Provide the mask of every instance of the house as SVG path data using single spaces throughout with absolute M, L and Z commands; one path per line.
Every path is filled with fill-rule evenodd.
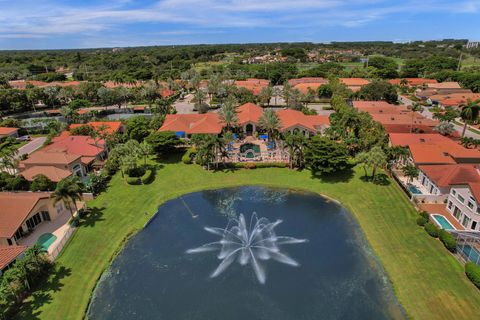
M 244 133 L 247 135 L 252 135 L 258 128 L 259 124 L 259 120 L 263 113 L 263 108 L 260 107 L 252 103 L 247 103 L 242 105 L 237 108 L 238 123 L 237 125 L 242 128 Z
M 299 111 L 290 109 L 284 109 L 277 111 L 277 113 L 281 125 L 280 132 L 288 132 L 295 133 L 299 132 L 306 136 L 312 136 L 318 133 L 324 133 L 325 129 L 330 126 L 329 118 L 328 116 L 312 115 L 306 115 Z
M 467 182 L 453 186 L 452 186 L 447 202 L 447 209 L 460 224 L 467 230 L 476 231 L 480 231 L 480 183 L 476 182 Z
M 360 90 L 362 86 L 369 84 L 370 82 L 369 80 L 361 78 L 339 78 L 340 82 L 344 84 L 348 88 L 354 92 L 356 92 Z
M 288 80 L 288 82 L 289 84 L 294 87 L 299 84 L 316 84 L 320 85 L 327 84 L 328 82 L 328 80 L 324 78 L 320 77 L 304 77 L 300 78 L 292 79 Z
M 126 130 L 122 122 L 118 121 L 107 121 L 103 122 L 89 122 L 85 124 L 71 124 L 69 130 L 85 125 L 89 125 L 97 131 L 101 130 L 102 128 L 102 133 L 104 133 L 110 135 L 117 133 L 122 133 Z
M 238 80 L 233 82 L 233 85 L 237 87 L 238 88 L 242 88 L 246 89 L 251 92 L 255 95 L 259 95 L 261 91 L 269 86 L 270 82 L 269 80 L 261 79 L 250 78 L 246 80 Z
M 301 93 L 303 94 L 307 94 L 311 92 L 315 95 L 319 87 L 323 85 L 322 83 L 302 83 L 295 85 L 293 88 L 297 90 Z
M 433 79 L 423 78 L 404 78 L 400 79 L 394 79 L 388 80 L 389 83 L 393 85 L 401 85 L 401 84 L 404 79 L 407 83 L 407 86 L 412 87 L 426 86 L 428 84 L 433 84 L 437 83 L 437 80 Z
M 56 202 L 51 198 L 51 194 L 46 192 L 1 192 L 0 195 L 0 229 L 0 248 L 5 247 L 13 247 L 21 245 L 20 240 L 25 237 L 43 223 L 49 221 L 53 221 L 64 215 L 71 215 L 63 201 Z
M 170 114 L 166 115 L 164 122 L 159 131 L 171 131 L 176 132 L 177 136 L 182 137 L 189 137 L 193 134 L 220 134 L 224 127 L 217 113 L 208 113 L 204 114 Z
M 411 112 L 405 105 L 395 105 L 388 103 L 384 101 L 353 101 L 352 104 L 354 108 L 360 111 L 369 113 L 370 114 L 407 114 Z
M 15 138 L 18 137 L 18 128 L 2 127 L 0 127 L 0 139 L 11 137 Z
M 422 188 L 429 197 L 426 198 L 426 202 L 445 203 L 452 186 L 467 183 L 480 183 L 480 175 L 476 165 L 466 164 L 450 164 L 448 165 L 422 165 L 418 167 L 419 171 L 419 175 L 417 181 Z
M 386 133 L 408 133 L 416 131 L 426 133 L 433 133 L 435 128 L 439 123 L 438 121 L 426 118 L 419 114 L 415 112 L 408 112 L 410 113 L 390 114 L 385 114 L 381 113 L 371 114 L 372 118 L 376 121 L 380 123 L 385 129 Z
M 389 136 L 391 146 L 397 146 L 406 147 L 409 149 L 411 157 L 410 161 L 417 166 L 424 165 L 432 165 L 463 164 L 476 164 L 480 163 L 480 151 L 476 149 L 467 149 L 453 140 L 439 134 L 425 134 L 403 133 L 390 133 Z
M 159 131 L 171 131 L 176 132 L 178 137 L 189 137 L 193 134 L 220 134 L 225 126 L 221 121 L 217 113 L 209 113 L 205 114 L 183 114 L 167 115 L 163 124 Z M 310 136 L 324 131 L 330 124 L 328 116 L 310 115 L 306 115 L 299 111 L 288 109 L 275 111 L 280 121 L 280 132 L 301 132 L 307 136 Z M 264 109 L 252 103 L 247 103 L 237 108 L 238 121 L 237 125 L 247 136 L 259 131 L 259 121 Z
M 102 163 L 107 155 L 107 151 L 104 140 L 95 140 L 87 136 L 68 136 L 62 135 L 53 139 L 51 144 L 41 149 L 30 154 L 28 158 L 20 162 L 19 166 L 20 172 L 27 180 L 32 180 L 37 174 L 44 174 L 52 181 L 57 182 L 71 175 L 76 175 L 83 179 L 96 166 Z
M 461 89 L 461 87 L 459 83 L 457 82 L 435 82 L 433 83 L 429 83 L 427 84 L 427 88 L 434 89 Z
M 28 248 L 25 246 L 0 246 L 0 276 L 11 266 L 13 265 L 16 260 L 17 259 L 22 257 L 24 253 L 24 251 Z

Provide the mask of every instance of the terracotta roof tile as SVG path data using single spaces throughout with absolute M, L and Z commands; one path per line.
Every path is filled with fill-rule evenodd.
M 263 113 L 263 109 L 259 106 L 252 103 L 245 103 L 237 108 L 238 118 L 238 123 L 241 125 L 251 122 L 258 124 L 258 122 Z
M 4 268 L 17 258 L 18 256 L 24 252 L 27 248 L 26 246 L 8 246 L 4 247 L 0 247 L 0 270 L 4 269 Z
M 54 182 L 58 182 L 73 174 L 68 170 L 61 169 L 54 166 L 33 166 L 25 170 L 20 173 L 25 179 L 29 181 L 33 181 L 35 177 L 41 174 L 44 175 Z

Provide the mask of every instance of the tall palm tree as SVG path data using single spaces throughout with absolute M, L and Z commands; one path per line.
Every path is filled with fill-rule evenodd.
M 238 122 L 238 118 L 236 108 L 236 102 L 231 99 L 227 99 L 223 105 L 222 106 L 219 112 L 219 116 L 221 120 L 225 125 L 227 129 L 227 131 L 230 131 L 232 127 L 236 125 Z
M 82 191 L 79 178 L 76 176 L 66 178 L 60 181 L 51 196 L 54 200 L 55 205 L 58 202 L 63 201 L 69 210 L 72 217 L 74 213 L 72 209 L 71 202 L 74 206 L 76 212 L 78 209 L 76 205 L 76 201 L 82 199 Z
M 276 112 L 272 109 L 266 109 L 263 113 L 259 120 L 259 126 L 265 130 L 266 130 L 269 135 L 269 139 L 271 139 L 275 138 L 281 126 L 281 123 Z
M 307 142 L 307 138 L 303 134 L 299 133 L 286 133 L 283 140 L 284 145 L 284 149 L 287 149 L 289 156 L 289 168 L 292 169 L 295 167 L 302 168 L 304 164 L 304 150 L 306 146 Z
M 467 127 L 469 122 L 475 121 L 479 117 L 480 107 L 480 99 L 478 100 L 473 101 L 469 99 L 465 104 L 460 105 L 461 111 L 460 116 L 464 122 L 464 126 L 462 132 L 462 137 L 464 137 Z
M 418 103 L 417 104 L 415 101 L 411 107 L 412 114 L 411 112 L 412 117 L 411 130 L 409 131 L 413 132 L 413 129 L 415 116 L 417 112 L 421 112 L 423 111 L 423 107 Z

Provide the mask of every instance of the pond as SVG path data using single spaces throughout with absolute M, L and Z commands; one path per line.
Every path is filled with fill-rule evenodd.
M 89 319 L 227 319 L 231 320 L 256 319 L 274 320 L 331 319 L 404 319 L 404 312 L 396 300 L 389 282 L 381 266 L 373 254 L 356 222 L 349 212 L 337 203 L 314 194 L 290 190 L 259 187 L 240 187 L 193 193 L 167 202 L 160 207 L 155 218 L 141 231 L 130 239 L 110 267 L 103 275 L 94 293 L 88 312 Z

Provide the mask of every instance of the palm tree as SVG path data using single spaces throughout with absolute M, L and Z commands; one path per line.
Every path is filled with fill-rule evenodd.
M 276 136 L 281 126 L 281 123 L 276 112 L 272 109 L 266 109 L 263 113 L 259 120 L 259 126 L 266 130 L 269 135 L 269 139 L 274 139 Z
M 15 172 L 15 169 L 18 163 L 18 157 L 17 159 L 18 150 L 12 146 L 4 146 L 0 151 L 0 171 L 13 172 Z
M 472 101 L 469 99 L 466 104 L 464 104 L 460 105 L 461 111 L 460 116 L 464 122 L 464 126 L 462 132 L 462 137 L 464 137 L 468 124 L 468 122 L 472 122 L 476 120 L 478 118 L 480 110 L 480 99 L 475 101 Z
M 419 173 L 419 169 L 416 167 L 412 165 L 408 165 L 403 168 L 404 177 L 405 175 L 408 179 L 409 184 L 410 183 L 412 182 L 414 178 L 417 178 Z
M 269 86 L 262 89 L 259 95 L 260 104 L 269 106 L 270 105 L 270 101 L 274 93 L 273 87 Z
M 76 212 L 78 209 L 76 205 L 76 201 L 82 199 L 82 191 L 79 179 L 76 175 L 72 177 L 66 178 L 60 181 L 51 196 L 54 200 L 55 205 L 58 202 L 63 201 L 69 210 L 72 217 L 74 213 L 71 206 L 71 203 L 73 203 Z
M 423 111 L 423 107 L 418 103 L 414 102 L 412 106 L 411 107 L 412 117 L 411 132 L 413 132 L 414 121 L 416 113 L 417 112 L 421 112 Z
M 299 133 L 286 133 L 283 140 L 284 144 L 284 149 L 287 149 L 289 154 L 289 165 L 290 169 L 295 167 L 302 168 L 304 164 L 304 150 L 307 143 L 307 138 L 303 134 Z
M 144 140 L 143 142 L 138 145 L 138 153 L 143 156 L 144 160 L 144 165 L 146 166 L 147 161 L 147 157 L 151 154 L 153 150 L 150 144 L 149 144 Z
M 235 101 L 231 99 L 227 99 L 223 105 L 222 106 L 219 112 L 219 116 L 221 120 L 225 125 L 227 129 L 227 131 L 230 131 L 232 127 L 236 125 L 238 122 L 238 118 L 237 114 L 236 107 L 235 108 L 236 103 Z

